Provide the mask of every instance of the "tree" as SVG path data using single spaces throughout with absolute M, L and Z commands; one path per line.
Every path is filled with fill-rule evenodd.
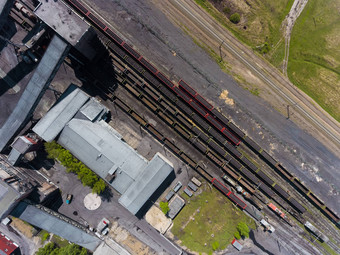
M 169 207 L 168 202 L 160 202 L 160 207 L 162 211 L 165 215 L 169 212 L 170 208 Z
M 235 24 L 239 23 L 240 19 L 240 15 L 237 13 L 235 13 L 231 15 L 229 19 L 231 22 Z
M 55 245 L 55 243 L 51 242 L 38 250 L 36 254 L 37 255 L 86 255 L 88 254 L 86 249 L 79 246 L 75 244 L 70 244 L 66 246 L 60 248 Z
M 86 249 L 74 244 L 69 244 L 71 245 L 68 245 L 59 249 L 58 255 L 87 255 L 87 251 Z
M 52 242 L 48 242 L 50 243 L 47 243 L 44 247 L 40 248 L 39 249 L 36 253 L 36 255 L 48 255 L 52 254 L 53 251 L 56 247 L 54 243 Z
M 237 225 L 237 229 L 241 236 L 247 237 L 248 239 L 249 235 L 249 231 L 250 231 L 246 223 L 245 222 L 241 222 Z
M 105 182 L 101 179 L 99 179 L 94 185 L 92 189 L 92 192 L 95 193 L 100 194 L 104 191 L 106 187 Z

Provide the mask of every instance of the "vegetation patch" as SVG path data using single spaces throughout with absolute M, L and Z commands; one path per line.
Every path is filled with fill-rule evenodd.
M 175 237 L 181 240 L 182 244 L 192 251 L 198 252 L 211 253 L 217 250 L 223 250 L 230 244 L 234 237 L 234 234 L 237 230 L 237 225 L 241 222 L 246 223 L 249 228 L 255 229 L 255 222 L 234 205 L 231 201 L 206 183 L 201 186 L 202 192 L 198 195 L 187 199 L 186 205 L 180 213 L 174 220 L 174 224 L 171 230 Z
M 49 239 L 50 235 L 46 230 L 41 230 L 39 233 L 39 235 L 41 239 L 41 244 L 42 244 L 47 240 Z
M 272 46 L 276 45 L 281 41 L 283 36 L 282 32 L 281 25 L 286 16 L 289 12 L 294 0 L 282 0 L 278 1 L 266 0 L 259 1 L 255 0 L 217 0 L 196 0 L 194 1 L 204 9 L 222 25 L 230 30 L 236 37 L 262 54 L 266 54 L 265 56 L 271 61 L 272 57 L 278 58 L 277 53 L 273 56 L 271 53 Z M 284 56 L 280 53 L 281 62 Z
M 61 163 L 62 165 L 66 167 L 66 171 L 69 172 L 75 173 L 81 181 L 84 186 L 89 186 L 92 190 L 93 193 L 101 194 L 105 190 L 106 186 L 104 181 L 77 159 L 67 150 L 60 145 L 54 141 L 52 142 L 43 144 L 48 155 L 48 158 L 56 160 L 57 158 Z
M 338 121 L 340 121 L 340 52 L 339 48 L 340 34 L 340 20 L 339 11 L 340 5 L 338 0 L 316 0 L 314 1 L 309 1 L 294 26 L 291 37 L 287 74 L 292 82 L 312 98 L 324 109 Z
M 169 207 L 168 202 L 162 202 L 161 200 L 160 205 L 160 207 L 162 211 L 165 215 L 169 212 L 170 208 Z
M 39 249 L 36 253 L 36 255 L 87 255 L 88 253 L 86 249 L 74 244 L 69 244 L 65 246 L 61 247 L 58 247 L 55 243 L 51 242 L 49 242 L 43 247 Z

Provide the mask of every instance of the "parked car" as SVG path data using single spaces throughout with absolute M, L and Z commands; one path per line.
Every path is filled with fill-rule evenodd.
M 70 204 L 72 200 L 73 196 L 72 194 L 67 194 L 66 199 L 66 204 Z

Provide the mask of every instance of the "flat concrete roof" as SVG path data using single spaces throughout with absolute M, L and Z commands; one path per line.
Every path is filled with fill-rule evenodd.
M 180 195 L 175 194 L 175 197 L 171 199 L 171 201 L 169 203 L 169 209 L 168 216 L 172 219 L 174 219 L 181 210 L 185 205 L 185 203 L 184 199 L 179 196 Z
M 60 65 L 61 64 L 68 49 L 68 46 L 62 39 L 55 35 L 51 41 L 46 51 L 27 85 L 25 90 L 13 111 L 0 130 L 0 151 L 2 151 L 11 139 L 23 126 L 30 116 L 30 115 L 34 110 L 37 104 L 44 93 L 46 88 L 50 83 Z
M 38 7 L 34 11 L 37 16 L 50 27 L 69 43 L 74 46 L 79 42 L 81 38 L 89 28 L 90 26 L 85 22 L 76 14 L 60 0 L 51 0 L 49 1 L 41 1 Z

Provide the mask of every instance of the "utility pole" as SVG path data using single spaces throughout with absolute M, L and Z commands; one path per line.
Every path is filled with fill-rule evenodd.
M 223 60 L 222 53 L 221 49 L 224 42 L 225 41 L 222 41 L 219 47 L 220 58 L 220 62 L 224 61 Z
M 289 119 L 290 118 L 289 105 L 287 105 L 287 119 Z

